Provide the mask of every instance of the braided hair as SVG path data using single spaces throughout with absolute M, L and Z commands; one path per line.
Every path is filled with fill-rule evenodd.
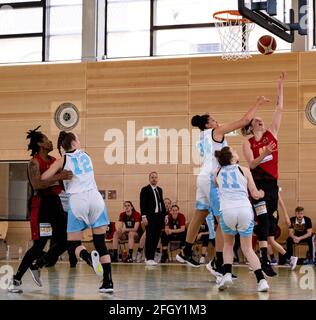
M 38 153 L 40 149 L 39 143 L 43 141 L 44 136 L 45 135 L 41 132 L 37 130 L 42 126 L 38 126 L 36 129 L 30 130 L 27 133 L 27 138 L 26 136 L 27 141 L 29 139 L 30 141 L 28 145 L 28 151 L 31 150 L 31 154 L 32 158 L 36 153 Z
M 60 155 L 62 156 L 61 147 L 66 151 L 70 150 L 72 145 L 72 143 L 75 139 L 76 141 L 76 136 L 71 132 L 61 131 L 58 138 L 57 147 Z

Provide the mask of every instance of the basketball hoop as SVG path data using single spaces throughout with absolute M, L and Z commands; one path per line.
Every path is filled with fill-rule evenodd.
M 224 11 L 218 11 L 213 14 L 213 18 L 216 20 L 215 25 L 218 31 L 221 40 L 222 54 L 222 59 L 231 61 L 235 61 L 239 59 L 247 59 L 251 57 L 251 55 L 249 52 L 249 37 L 250 33 L 254 28 L 254 23 L 249 20 L 245 18 L 236 10 L 228 10 Z

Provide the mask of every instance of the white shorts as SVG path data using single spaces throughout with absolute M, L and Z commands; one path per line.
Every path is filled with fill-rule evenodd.
M 68 218 L 67 225 L 67 232 L 77 232 L 82 231 L 90 227 L 95 228 L 103 226 L 110 224 L 106 208 L 102 197 L 98 190 L 91 190 L 76 194 L 71 194 L 69 198 Z
M 197 177 L 196 205 L 196 209 L 199 210 L 207 210 L 215 216 L 219 216 L 220 212 L 220 202 L 218 188 L 214 187 L 213 175 L 202 174 Z
M 249 237 L 252 235 L 254 226 L 254 216 L 252 207 L 236 207 L 234 208 L 224 209 L 221 211 L 220 224 L 222 231 L 226 234 L 235 235 L 239 233 L 241 237 Z

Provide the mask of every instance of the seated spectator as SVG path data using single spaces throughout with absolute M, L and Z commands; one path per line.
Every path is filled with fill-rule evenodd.
M 161 236 L 162 249 L 162 253 L 161 262 L 163 263 L 169 260 L 168 249 L 168 245 L 170 241 L 181 241 L 180 247 L 184 247 L 185 243 L 186 233 L 185 226 L 186 220 L 183 214 L 179 212 L 179 207 L 174 204 L 171 208 L 170 213 L 166 216 L 165 223 L 165 228 Z
M 166 210 L 166 215 L 169 214 L 172 206 L 172 202 L 170 198 L 164 198 L 164 202 Z
M 314 247 L 312 227 L 312 222 L 310 218 L 304 215 L 304 207 L 297 207 L 295 210 L 295 217 L 290 218 L 291 224 L 289 228 L 289 237 L 287 240 L 287 252 L 292 255 L 293 253 L 293 244 L 307 243 L 309 248 L 309 261 L 306 262 L 313 265 L 315 256 Z
M 210 239 L 209 228 L 206 220 L 205 219 L 203 223 L 200 227 L 198 235 L 196 239 L 196 241 L 201 241 L 202 243 L 201 255 L 200 260 L 200 264 L 205 264 L 206 262 L 206 257 L 208 246 L 208 244 L 210 241 L 215 248 L 215 237 L 214 239 Z
M 112 262 L 118 262 L 118 240 L 128 240 L 128 249 L 129 249 L 127 258 L 127 262 L 129 263 L 133 262 L 133 249 L 135 241 L 141 237 L 139 237 L 141 230 L 140 224 L 141 220 L 140 213 L 136 211 L 131 201 L 124 201 L 124 207 L 125 211 L 120 214 L 118 222 L 116 226 L 116 231 L 113 237 L 113 258 Z

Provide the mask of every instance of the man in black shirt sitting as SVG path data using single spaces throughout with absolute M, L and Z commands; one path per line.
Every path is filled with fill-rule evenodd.
M 309 258 L 308 264 L 314 263 L 315 256 L 314 241 L 313 233 L 312 228 L 312 222 L 310 218 L 304 215 L 304 207 L 297 207 L 295 210 L 295 217 L 290 218 L 291 224 L 289 228 L 289 237 L 287 240 L 287 251 L 289 255 L 293 255 L 293 244 L 307 243 L 309 248 Z

